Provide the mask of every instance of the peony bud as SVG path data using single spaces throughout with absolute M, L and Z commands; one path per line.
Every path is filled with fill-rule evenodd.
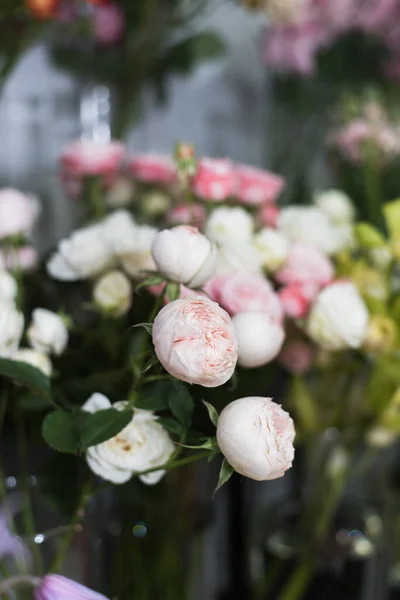
M 12 355 L 17 349 L 21 339 L 24 327 L 24 316 L 16 308 L 12 300 L 0 298 L 0 357 L 6 357 Z
M 197 170 L 192 180 L 192 188 L 195 195 L 204 200 L 219 202 L 224 200 L 233 195 L 235 184 L 235 177 L 232 163 L 226 159 L 218 159 L 204 158 L 199 161 Z
M 128 278 L 122 272 L 116 271 L 112 271 L 99 279 L 96 284 L 93 291 L 93 300 L 97 307 L 111 317 L 120 317 L 128 312 L 132 303 L 132 286 Z
M 190 226 L 178 226 L 168 230 L 163 230 L 156 235 L 152 244 L 151 250 L 154 261 L 160 274 L 169 280 L 184 284 L 191 288 L 201 287 L 207 280 L 211 278 L 216 269 L 217 263 L 217 250 L 215 244 L 208 239 L 195 228 Z
M 228 404 L 219 416 L 217 427 L 217 438 L 220 449 L 232 467 L 240 474 L 258 481 L 271 480 L 281 477 L 291 467 L 294 456 L 294 448 L 293 444 L 295 433 L 293 421 L 287 412 L 269 398 L 257 397 L 246 397 Z
M 52 365 L 50 359 L 46 355 L 31 349 L 27 348 L 21 348 L 15 352 L 12 356 L 12 360 L 21 362 L 26 363 L 38 369 L 44 373 L 48 377 L 50 377 L 52 372 Z
M 18 235 L 29 236 L 32 231 L 40 212 L 38 199 L 33 196 L 27 195 L 22 193 L 17 190 L 9 188 L 0 189 L 0 239 Z
M 34 600 L 108 600 L 105 596 L 94 591 L 74 581 L 60 575 L 52 574 L 48 574 L 42 578 L 40 583 L 34 592 Z
M 53 353 L 59 355 L 64 351 L 68 342 L 68 331 L 64 321 L 59 315 L 46 309 L 39 308 L 34 310 L 31 324 L 27 331 L 27 335 L 30 345 L 37 351 L 44 354 L 49 354 Z
M 311 309 L 308 319 L 307 326 L 308 333 L 312 339 L 326 350 L 343 350 L 349 348 L 359 348 L 364 340 L 367 330 L 369 318 L 367 308 L 353 283 L 345 281 L 333 283 L 321 291 Z
M 0 298 L 3 299 L 14 300 L 18 293 L 18 287 L 17 283 L 15 279 L 9 272 L 4 270 L 0 270 Z
M 288 254 L 288 243 L 285 237 L 282 233 L 271 228 L 264 228 L 254 237 L 253 244 L 261 258 L 263 267 L 270 272 L 274 272 L 283 266 Z
M 272 319 L 267 313 L 254 311 L 255 312 L 242 312 L 236 315 L 232 320 L 238 340 L 239 348 L 238 362 L 240 366 L 247 368 L 255 368 L 266 364 L 272 361 L 278 354 L 282 346 L 284 339 L 284 331 L 281 325 Z
M 238 355 L 238 342 L 232 322 L 228 314 L 213 301 L 193 296 L 184 299 L 180 299 L 170 303 L 160 311 L 155 319 L 153 327 L 153 342 L 157 356 L 164 368 L 173 376 L 184 381 L 201 385 L 205 387 L 216 387 L 222 385 L 228 381 L 234 372 Z

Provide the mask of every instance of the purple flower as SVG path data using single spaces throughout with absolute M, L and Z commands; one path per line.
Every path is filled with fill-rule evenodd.
M 34 600 L 108 600 L 105 596 L 94 591 L 74 581 L 62 576 L 53 574 L 49 574 L 42 578 L 41 582 L 35 590 L 34 595 Z

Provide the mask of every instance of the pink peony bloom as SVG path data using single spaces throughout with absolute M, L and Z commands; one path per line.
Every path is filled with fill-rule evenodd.
M 299 340 L 287 342 L 279 355 L 278 359 L 281 365 L 288 371 L 293 374 L 300 375 L 306 373 L 310 368 L 313 356 L 313 348 L 309 343 Z
M 329 258 L 314 246 L 302 243 L 293 243 L 290 247 L 286 262 L 284 266 L 278 273 L 276 277 L 279 282 L 283 284 L 306 283 L 312 283 L 317 284 L 317 292 L 319 291 L 318 286 L 322 287 L 331 282 L 334 276 L 334 268 Z
M 94 591 L 74 581 L 62 576 L 53 574 L 49 574 L 43 577 L 39 585 L 34 592 L 34 600 L 108 600 L 105 596 Z
M 208 299 L 188 297 L 171 302 L 160 311 L 155 319 L 153 327 L 153 342 L 156 354 L 162 365 L 169 373 L 180 380 L 208 387 L 216 387 L 224 384 L 230 379 L 235 369 L 238 356 L 238 343 L 232 322 L 228 314 L 214 302 Z
M 276 201 L 285 184 L 284 179 L 278 175 L 273 173 L 245 165 L 239 165 L 235 167 L 236 181 L 236 196 L 242 203 L 250 205 L 257 205 L 268 204 Z
M 172 225 L 185 224 L 189 225 L 192 224 L 199 228 L 203 227 L 206 217 L 206 213 L 204 207 L 198 203 L 188 204 L 184 203 L 172 208 L 168 213 L 166 217 L 167 223 Z
M 148 153 L 137 155 L 130 160 L 128 166 L 129 170 L 137 180 L 147 183 L 162 184 L 169 184 L 176 180 L 177 174 L 176 167 L 171 157 L 169 156 Z
M 220 159 L 204 158 L 199 161 L 196 172 L 192 179 L 192 188 L 195 195 L 204 200 L 208 200 L 217 202 L 222 201 L 233 195 L 235 187 L 235 177 L 232 163 L 226 159 Z
M 294 283 L 282 288 L 279 292 L 279 297 L 285 314 L 291 318 L 298 319 L 304 318 L 307 314 L 310 308 L 312 302 L 307 283 L 306 285 L 299 283 Z M 318 287 L 315 291 L 316 296 L 318 293 Z
M 22 235 L 29 236 L 37 220 L 40 210 L 38 201 L 35 197 L 21 193 L 20 191 L 10 188 L 0 189 L 0 239 L 12 236 Z
M 120 7 L 115 4 L 106 4 L 106 5 L 96 7 L 93 16 L 93 26 L 95 38 L 99 44 L 110 45 L 119 41 L 123 34 L 125 26 L 125 21 L 124 14 Z
M 232 315 L 246 311 L 259 311 L 268 313 L 272 320 L 281 322 L 283 318 L 283 310 L 279 298 L 268 281 L 260 275 L 254 275 L 243 272 L 234 273 L 216 277 L 212 279 L 204 286 L 204 290 L 213 300 L 217 302 Z
M 125 156 L 125 148 L 123 144 L 116 141 L 112 141 L 108 143 L 102 143 L 91 140 L 76 140 L 64 148 L 61 155 L 60 160 L 63 178 L 71 183 L 71 180 L 79 181 L 82 177 L 89 176 L 104 176 L 107 182 L 112 182 L 119 170 L 121 164 Z
M 260 208 L 259 215 L 259 220 L 263 226 L 268 227 L 277 228 L 278 220 L 280 212 L 280 208 L 274 204 L 266 204 Z

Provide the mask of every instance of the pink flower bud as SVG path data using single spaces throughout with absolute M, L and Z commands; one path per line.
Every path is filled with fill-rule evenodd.
M 235 186 L 235 177 L 232 163 L 226 159 L 218 159 L 204 158 L 199 161 L 197 170 L 192 180 L 192 187 L 193 191 L 198 197 L 203 199 L 217 202 L 222 201 L 233 195 Z
M 208 387 L 216 387 L 224 384 L 230 379 L 235 369 L 238 355 L 238 343 L 232 321 L 226 312 L 211 300 L 194 297 L 190 297 L 172 302 L 160 311 L 155 319 L 153 327 L 153 342 L 156 354 L 164 368 L 172 375 L 180 380 Z
M 263 226 L 268 227 L 277 228 L 277 225 L 280 212 L 280 208 L 274 204 L 266 204 L 260 208 L 259 217 L 260 222 Z
M 94 591 L 74 581 L 59 575 L 50 574 L 43 577 L 39 585 L 34 592 L 34 600 L 108 600 L 105 596 Z
M 242 203 L 252 205 L 260 205 L 275 202 L 278 196 L 282 190 L 285 184 L 284 178 L 276 174 L 258 169 L 245 165 L 239 165 L 235 167 L 236 183 L 236 194 L 238 198 Z
M 142 154 L 136 156 L 129 161 L 128 167 L 133 176 L 138 180 L 146 183 L 165 184 L 173 183 L 177 176 L 176 166 L 170 156 L 167 156 L 155 154 Z
M 279 292 L 279 297 L 284 311 L 286 315 L 292 318 L 299 319 L 304 318 L 307 314 L 310 308 L 311 300 L 308 296 L 310 291 L 307 287 L 305 290 L 302 283 L 294 283 L 282 288 Z M 318 294 L 318 287 L 315 293 Z

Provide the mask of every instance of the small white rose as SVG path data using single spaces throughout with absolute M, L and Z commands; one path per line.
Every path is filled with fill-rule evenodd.
M 311 309 L 307 323 L 307 331 L 311 338 L 324 349 L 334 351 L 360 347 L 367 333 L 369 318 L 368 310 L 355 285 L 351 282 L 335 282 L 321 291 Z
M 31 349 L 27 348 L 22 348 L 16 351 L 12 356 L 12 359 L 15 361 L 23 362 L 35 367 L 44 373 L 48 377 L 50 377 L 52 373 L 52 365 L 50 360 L 47 355 L 41 353 Z
M 15 279 L 9 272 L 4 270 L 0 270 L 0 298 L 4 299 L 13 300 L 15 299 L 18 293 L 18 287 L 17 283 Z
M 240 207 L 220 207 L 213 210 L 206 224 L 205 232 L 208 237 L 218 243 L 222 243 L 227 240 L 233 240 L 236 242 L 250 242 L 253 233 L 254 223 L 250 214 L 244 209 Z
M 175 449 L 174 444 L 166 430 L 157 422 L 157 418 L 151 411 L 135 410 L 132 421 L 115 437 L 101 444 L 89 448 L 86 452 L 86 459 L 91 470 L 97 475 L 116 484 L 126 483 L 136 473 L 163 466 L 169 460 Z M 119 402 L 112 405 L 108 398 L 100 394 L 96 393 L 83 405 L 82 410 L 89 412 L 94 412 L 112 407 L 123 411 L 127 406 L 127 402 Z M 151 485 L 158 483 L 165 473 L 162 469 L 140 476 L 141 482 Z
M 257 397 L 247 397 L 235 401 L 227 405 L 221 413 L 218 419 L 217 430 L 217 439 L 220 449 L 232 467 L 240 474 L 258 481 L 270 480 L 282 477 L 287 470 L 291 467 L 294 456 L 294 449 L 293 444 L 295 433 L 293 421 L 287 412 L 269 398 Z
M 23 333 L 24 325 L 24 319 L 23 314 L 18 311 L 13 301 L 6 299 L 0 298 L 0 356 L 5 357 L 11 356 L 18 348 Z
M 317 193 L 314 198 L 314 202 L 334 223 L 339 225 L 351 223 L 355 217 L 355 211 L 352 203 L 349 197 L 342 190 L 332 189 Z
M 27 336 L 30 344 L 34 350 L 44 354 L 51 354 L 60 355 L 66 348 L 68 341 L 68 331 L 64 320 L 57 314 L 46 309 L 38 308 L 33 311 L 32 322 L 27 331 Z
M 285 337 L 283 327 L 271 318 L 267 313 L 255 311 L 251 312 L 240 312 L 231 319 L 234 326 L 238 340 L 239 348 L 238 362 L 240 366 L 247 368 L 255 368 L 266 364 L 270 362 L 277 356 L 281 349 Z
M 281 232 L 271 228 L 264 228 L 254 237 L 253 244 L 261 259 L 263 267 L 270 272 L 274 272 L 280 269 L 285 262 L 288 255 L 289 245 L 287 239 Z
M 158 272 L 168 280 L 180 283 L 192 288 L 200 287 L 211 278 L 215 272 L 217 264 L 217 250 L 215 244 L 193 227 L 186 225 L 181 225 L 159 232 L 154 239 L 151 250 Z
M 126 249 L 131 247 L 132 240 L 135 236 L 137 225 L 131 213 L 126 210 L 117 210 L 110 215 L 101 223 L 102 234 L 112 253 L 118 256 L 120 254 L 126 251 Z
M 313 245 L 326 254 L 331 255 L 337 252 L 341 241 L 338 241 L 338 231 L 330 217 L 317 206 L 292 206 L 283 208 L 278 218 L 278 229 L 292 242 L 299 242 Z
M 218 254 L 217 275 L 224 275 L 237 272 L 245 272 L 249 274 L 262 274 L 262 267 L 260 255 L 250 242 L 244 242 L 238 243 L 232 240 L 228 240 L 218 246 Z
M 96 283 L 93 292 L 93 299 L 95 304 L 103 311 L 109 315 L 114 317 L 118 317 L 127 313 L 131 306 L 132 302 L 132 286 L 128 278 L 121 271 L 111 271 L 99 279 Z

